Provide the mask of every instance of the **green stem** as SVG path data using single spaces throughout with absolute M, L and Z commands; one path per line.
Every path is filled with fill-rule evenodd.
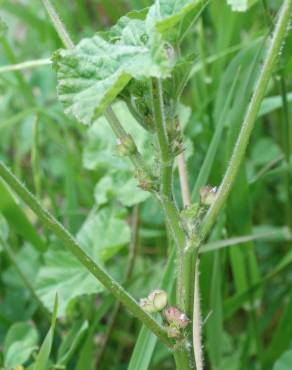
M 128 134 L 123 127 L 111 106 L 109 106 L 106 110 L 104 114 L 108 122 L 116 136 L 119 140 L 121 144 L 124 144 L 130 142 L 131 146 L 130 150 L 128 151 L 127 155 L 133 164 L 136 170 L 150 180 L 152 179 L 152 175 L 147 165 L 140 154 L 136 145 L 131 135 Z
M 53 6 L 50 0 L 42 0 L 43 4 L 46 9 L 55 28 L 60 38 L 67 49 L 71 49 L 74 48 L 74 44 L 69 34 L 65 28 L 59 16 Z
M 34 68 L 43 66 L 47 66 L 52 64 L 52 61 L 49 59 L 38 59 L 40 60 L 36 60 L 28 61 L 20 63 L 12 64 L 5 66 L 0 67 L 0 74 L 10 72 L 20 71 L 21 70 Z
M 273 72 L 273 68 L 281 49 L 289 24 L 292 7 L 292 0 L 285 0 L 280 10 L 278 20 L 275 27 L 274 33 L 267 50 L 263 66 L 256 84 L 255 89 L 246 114 L 244 120 L 241 130 L 231 157 L 230 162 L 218 191 L 214 202 L 208 211 L 202 223 L 200 234 L 201 239 L 205 238 L 216 220 L 218 214 L 222 208 L 230 192 L 246 151 L 250 136 L 254 126 L 261 103 L 263 98 L 270 78 Z
M 87 255 L 79 244 L 74 238 L 49 212 L 43 208 L 39 202 L 11 172 L 1 161 L 0 163 L 0 175 L 4 180 L 18 196 L 21 200 L 27 204 L 35 213 L 46 227 L 50 229 L 64 244 L 67 248 L 85 267 L 97 280 L 115 296 L 115 298 L 122 302 L 128 310 L 161 340 L 164 344 L 170 347 L 172 346 L 172 341 L 168 338 L 167 333 L 164 328 L 160 325 L 138 305 L 134 298 L 125 291 L 123 287 L 110 276 L 102 267 L 95 263 L 93 259 Z
M 175 351 L 173 355 L 174 355 L 174 358 L 176 366 L 176 370 L 192 370 L 193 368 L 193 367 L 190 363 L 189 356 L 188 356 L 189 354 L 186 348 L 183 348 L 183 349 Z
M 159 197 L 166 219 L 168 225 L 171 231 L 173 237 L 179 250 L 182 252 L 185 247 L 186 239 L 184 231 L 181 224 L 180 216 L 174 201 L 172 189 L 173 156 L 171 152 L 166 126 L 164 113 L 163 96 L 161 82 L 157 79 L 153 78 L 152 81 L 152 94 L 153 110 L 155 121 L 155 125 L 160 155 L 160 186 Z
M 177 298 L 177 306 L 186 313 L 186 303 L 188 300 L 186 297 L 185 282 L 186 272 L 184 262 L 184 252 L 186 244 L 186 236 L 182 226 L 179 213 L 174 200 L 173 191 L 173 166 L 174 158 L 172 153 L 167 131 L 164 110 L 163 93 L 161 81 L 153 77 L 152 82 L 152 100 L 155 128 L 159 150 L 160 174 L 160 182 L 159 197 L 165 217 L 167 225 L 169 229 L 177 247 Z M 182 370 L 186 370 L 191 368 L 189 364 L 192 357 L 190 349 L 185 346 L 187 345 L 182 345 L 174 354 L 177 369 Z M 188 275 L 188 280 L 190 279 L 190 275 Z

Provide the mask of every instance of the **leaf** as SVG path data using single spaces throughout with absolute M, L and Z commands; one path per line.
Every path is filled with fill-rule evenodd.
M 54 333 L 57 316 L 58 306 L 58 296 L 56 295 L 55 297 L 52 317 L 51 326 L 43 342 L 39 352 L 36 359 L 33 369 L 34 370 L 45 370 L 47 367 L 47 365 L 52 347 Z
M 32 353 L 36 348 L 38 340 L 38 336 L 37 332 L 35 328 L 31 323 L 23 322 L 18 322 L 11 326 L 6 336 L 4 343 L 4 364 L 7 369 L 12 369 L 19 365 L 23 365 L 30 357 Z
M 145 191 L 138 187 L 138 183 L 136 179 L 131 176 L 133 175 L 129 172 L 115 172 L 103 177 L 97 184 L 95 188 L 94 196 L 96 201 L 98 205 L 102 205 L 108 202 L 112 199 L 117 199 L 122 205 L 130 207 L 144 201 L 149 197 L 149 193 Z
M 59 98 L 63 105 L 66 113 L 73 116 L 83 124 L 92 124 L 101 115 L 104 110 L 118 95 L 132 78 L 140 79 L 146 77 L 168 77 L 170 70 L 170 63 L 163 42 L 155 34 L 147 33 L 144 20 L 123 17 L 110 33 L 114 38 L 107 40 L 98 34 L 90 38 L 83 39 L 74 49 L 58 51 L 53 57 L 54 66 L 57 72 Z
M 45 264 L 40 269 L 36 281 L 36 290 L 45 306 L 51 310 L 55 294 L 58 293 L 59 303 L 58 316 L 64 316 L 69 303 L 75 298 L 85 294 L 92 294 L 102 292 L 103 288 L 96 280 L 75 257 L 66 251 L 52 249 L 45 254 Z M 130 229 L 125 220 L 121 219 L 117 209 L 107 207 L 97 212 L 93 212 L 84 223 L 77 235 L 77 239 L 83 247 L 86 252 L 96 261 L 101 262 L 105 262 L 114 255 L 126 244 L 130 241 Z
M 29 244 L 25 244 L 19 251 L 15 253 L 15 260 L 22 272 L 29 281 L 33 282 L 35 279 L 37 273 L 40 266 L 40 256 L 38 252 Z M 6 269 L 2 275 L 3 280 L 6 285 L 10 289 L 23 288 L 25 285 L 22 279 L 19 274 L 15 271 L 15 267 L 11 265 L 10 267 Z
M 165 33 L 169 31 L 169 29 L 173 28 L 189 13 L 195 8 L 201 8 L 206 1 L 202 0 L 156 0 L 153 6 L 151 7 L 147 16 L 146 22 L 150 27 L 153 26 L 161 33 Z
M 255 4 L 258 0 L 227 0 L 227 4 L 231 6 L 232 10 L 237 11 L 244 11 L 248 10 L 251 6 Z
M 292 350 L 285 352 L 276 362 L 273 368 L 273 370 L 290 370 L 292 367 Z
M 85 222 L 77 235 L 77 239 L 81 244 L 89 255 L 95 260 L 105 262 L 119 251 L 121 247 L 129 243 L 131 236 L 130 228 L 123 218 L 122 220 L 117 209 L 113 207 L 107 207 L 100 210 L 96 213 L 91 214 Z M 121 209 L 120 212 L 124 210 Z
M 268 114 L 273 111 L 277 109 L 282 108 L 283 104 L 283 100 L 281 96 L 270 96 L 272 97 L 268 97 L 263 100 L 261 106 L 258 116 L 260 117 L 264 115 Z M 286 97 L 287 97 L 287 102 L 291 104 L 292 100 L 292 93 L 288 93 Z
M 36 291 L 40 298 L 48 309 L 52 311 L 53 307 L 54 298 L 57 292 L 59 301 L 58 316 L 61 317 L 65 315 L 66 308 L 71 300 L 81 295 L 101 292 L 103 288 L 96 280 L 81 264 L 73 255 L 66 251 L 49 250 L 45 255 L 45 262 L 44 266 L 40 268 L 36 281 Z

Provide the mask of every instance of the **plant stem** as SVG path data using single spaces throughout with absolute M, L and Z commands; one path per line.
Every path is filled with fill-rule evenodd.
M 69 34 L 65 28 L 59 16 L 53 6 L 50 0 L 42 0 L 43 4 L 46 9 L 55 28 L 59 36 L 66 48 L 70 49 L 74 48 L 74 44 Z
M 96 279 L 115 296 L 115 298 L 121 301 L 131 313 L 153 332 L 164 344 L 170 347 L 172 346 L 172 342 L 168 337 L 164 328 L 160 325 L 138 305 L 132 296 L 127 293 L 121 285 L 117 282 L 100 266 L 89 256 L 87 255 L 79 244 L 69 232 L 46 210 L 42 206 L 39 202 L 11 172 L 1 161 L 0 163 L 0 175 L 4 180 L 18 196 L 21 200 L 27 204 L 35 213 L 46 227 L 52 230 L 55 235 L 60 239 L 71 253 L 75 255 L 75 256 Z
M 155 118 L 155 127 L 159 146 L 160 158 L 161 193 L 163 196 L 168 198 L 172 198 L 172 178 L 173 162 L 173 158 L 170 147 L 169 142 L 164 111 L 163 94 L 161 81 L 156 78 L 152 78 L 152 93 L 153 111 Z
M 174 358 L 176 366 L 176 370 L 189 370 L 193 369 L 192 364 L 191 366 L 190 361 L 188 351 L 186 348 L 182 348 L 181 350 L 178 350 L 174 352 Z
M 246 151 L 250 136 L 254 126 L 261 103 L 263 98 L 276 61 L 286 34 L 291 14 L 292 6 L 292 0 L 285 0 L 280 10 L 278 20 L 276 24 L 273 36 L 268 46 L 263 66 L 256 84 L 256 86 L 251 100 L 240 132 L 227 169 L 217 193 L 216 198 L 203 220 L 200 232 L 200 238 L 203 240 L 207 235 L 216 220 L 218 214 L 222 208 L 229 194 Z
M 174 200 L 173 191 L 173 167 L 174 157 L 171 150 L 171 144 L 169 141 L 164 112 L 163 91 L 160 79 L 152 78 L 152 103 L 157 139 L 159 150 L 160 176 L 160 182 L 159 197 L 165 217 L 167 225 L 175 242 L 177 249 L 177 279 L 176 296 L 177 306 L 186 313 L 186 300 L 185 277 L 184 254 L 186 243 L 186 235 L 181 222 L 179 213 Z M 190 362 L 191 364 L 192 355 L 190 350 L 185 343 L 180 346 L 174 354 L 177 370 L 186 370 L 191 369 Z
M 162 205 L 166 220 L 176 244 L 178 250 L 182 252 L 185 247 L 186 239 L 184 231 L 181 222 L 178 210 L 175 204 L 173 195 L 172 186 L 173 156 L 170 147 L 166 127 L 164 112 L 162 87 L 161 83 L 158 79 L 152 78 L 152 95 L 153 111 L 155 120 L 155 124 L 160 156 L 160 184 L 159 199 Z
M 152 175 L 147 165 L 140 154 L 136 145 L 132 137 L 125 131 L 123 127 L 111 106 L 109 106 L 105 111 L 104 115 L 116 136 L 122 144 L 125 140 L 131 140 L 133 147 L 131 152 L 129 152 L 128 156 L 131 161 L 138 172 L 142 174 L 143 173 L 147 178 L 151 179 Z
M 38 59 L 40 60 L 35 60 L 14 64 L 9 65 L 0 67 L 0 74 L 8 72 L 21 71 L 19 70 L 29 69 L 37 67 L 51 65 L 52 63 L 50 59 Z
M 188 315 L 192 314 L 192 330 L 193 348 L 196 366 L 196 370 L 202 370 L 203 368 L 202 334 L 201 316 L 199 286 L 199 255 L 195 252 L 189 253 L 185 249 L 184 256 L 184 266 L 183 270 L 184 274 L 185 298 L 188 302 L 186 306 L 189 307 L 188 311 Z M 184 208 L 191 205 L 191 198 L 185 158 L 183 151 L 178 157 L 178 167 Z

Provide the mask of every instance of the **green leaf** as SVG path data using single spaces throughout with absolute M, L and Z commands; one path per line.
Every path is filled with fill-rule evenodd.
M 19 322 L 10 327 L 5 339 L 4 344 L 4 364 L 7 369 L 12 369 L 19 365 L 23 365 L 30 357 L 32 353 L 36 348 L 38 340 L 38 336 L 37 332 L 35 328 L 31 323 L 23 322 Z
M 292 367 L 292 350 L 285 352 L 276 362 L 273 368 L 273 370 L 290 370 Z
M 75 298 L 85 294 L 92 294 L 102 292 L 103 288 L 96 280 L 80 263 L 73 255 L 66 251 L 52 249 L 45 254 L 45 264 L 40 269 L 36 281 L 36 290 L 41 299 L 46 307 L 51 310 L 55 294 L 57 293 L 59 298 L 59 307 L 58 312 L 59 316 L 65 315 L 66 309 L 70 302 Z M 107 207 L 97 212 L 92 212 L 81 228 L 77 235 L 77 239 L 81 244 L 86 252 L 96 261 L 101 262 L 105 262 L 119 251 L 125 245 L 130 241 L 130 229 L 125 220 L 121 219 L 117 209 Z
M 71 300 L 81 295 L 101 292 L 103 289 L 93 276 L 85 269 L 75 257 L 66 251 L 49 250 L 45 255 L 45 263 L 43 267 L 41 267 L 36 280 L 36 291 L 40 298 L 48 309 L 52 311 L 53 307 L 54 298 L 57 292 L 59 300 L 59 304 L 58 313 L 59 317 L 64 316 L 67 307 Z
M 15 261 L 27 279 L 32 282 L 34 281 L 37 273 L 40 266 L 40 254 L 29 244 L 25 244 L 19 251 L 14 254 Z M 22 279 L 19 274 L 15 271 L 15 267 L 12 265 L 6 269 L 2 275 L 3 280 L 6 285 L 10 289 L 15 289 L 19 288 L 23 289 L 25 285 Z
M 128 224 L 120 217 L 119 210 L 113 207 L 106 207 L 90 215 L 81 228 L 77 236 L 77 239 L 81 244 L 89 255 L 95 260 L 105 262 L 114 255 L 125 245 L 130 242 L 131 233 Z
M 156 0 L 154 5 L 150 9 L 146 21 L 148 25 L 155 26 L 158 31 L 162 33 L 166 33 L 169 29 L 173 28 L 188 14 L 195 8 L 200 9 L 206 1 L 202 0 Z
M 95 188 L 94 196 L 96 201 L 98 205 L 102 205 L 108 202 L 112 199 L 117 199 L 122 205 L 130 207 L 144 201 L 149 197 L 149 193 L 145 191 L 138 187 L 138 183 L 136 179 L 131 176 L 133 175 L 129 172 L 115 172 L 103 177 L 97 184 Z
M 245 11 L 247 10 L 259 0 L 227 0 L 227 4 L 231 6 L 232 10 L 237 11 Z
M 113 37 L 109 41 L 97 34 L 91 38 L 83 39 L 73 50 L 61 50 L 56 53 L 53 58 L 54 65 L 57 72 L 59 98 L 63 105 L 66 113 L 73 116 L 83 123 L 88 124 L 95 122 L 105 109 L 118 95 L 132 78 L 140 79 L 146 77 L 168 77 L 170 69 L 170 63 L 163 43 L 157 35 L 147 32 L 144 21 L 137 19 L 130 19 L 124 16 L 109 34 Z
M 45 370 L 47 367 L 47 365 L 51 351 L 52 347 L 54 333 L 57 316 L 58 306 L 58 296 L 56 295 L 55 297 L 52 317 L 51 326 L 46 336 L 38 354 L 35 362 L 33 370 Z

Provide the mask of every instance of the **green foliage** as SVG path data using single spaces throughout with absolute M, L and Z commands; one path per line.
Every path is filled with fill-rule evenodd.
M 190 240 L 198 242 L 197 233 L 210 208 L 199 205 L 200 190 L 204 185 L 219 186 L 228 165 L 258 77 L 263 68 L 263 59 L 271 38 L 265 38 L 279 17 L 277 13 L 284 1 L 229 0 L 223 1 L 191 0 L 112 0 L 64 1 L 50 0 L 76 46 L 66 51 L 41 2 L 22 2 L 16 5 L 9 0 L 1 0 L 0 30 L 0 158 L 40 201 L 72 235 L 90 258 L 113 277 L 111 283 L 120 282 L 133 297 L 126 311 L 84 266 L 84 261 L 65 250 L 59 235 L 47 230 L 42 219 L 27 206 L 24 192 L 16 192 L 0 177 L 0 369 L 17 370 L 19 365 L 29 370 L 63 369 L 74 370 L 105 370 L 189 369 L 190 361 L 165 347 L 151 330 L 153 322 L 165 325 L 163 315 L 154 314 L 142 325 L 132 316 L 137 316 L 136 303 L 156 288 L 168 291 L 169 306 L 177 306 L 183 289 L 175 285 L 181 274 L 180 254 L 176 254 L 172 228 L 178 208 L 179 226 L 188 237 L 187 246 L 192 248 Z M 230 196 L 216 219 L 216 225 L 200 249 L 200 296 L 205 366 L 213 370 L 258 369 L 287 370 L 291 368 L 291 319 L 292 305 L 290 284 L 292 258 L 291 247 L 291 101 L 291 38 L 287 35 L 261 104 L 247 151 Z M 171 154 L 170 161 L 161 162 L 161 138 L 157 134 L 157 118 L 153 113 L 153 90 L 150 83 L 160 78 L 159 104 Z M 181 158 L 172 158 L 183 149 L 192 197 L 190 207 L 181 194 Z M 125 134 L 136 143 L 138 151 L 130 150 L 130 157 L 120 156 L 116 133 Z M 161 184 L 165 178 L 172 178 L 170 204 L 175 208 L 162 209 L 165 198 Z M 107 109 L 110 105 L 120 124 L 113 133 Z M 144 184 L 154 183 L 154 194 L 140 188 Z M 121 290 L 115 285 L 111 291 L 120 299 Z M 192 345 L 191 326 L 186 334 Z M 144 169 L 140 172 L 133 168 L 138 163 Z M 195 276 L 191 267 L 187 277 Z M 54 68 L 48 63 L 51 54 Z
M 45 260 L 45 264 L 41 267 L 37 277 L 36 286 L 36 291 L 46 307 L 51 310 L 53 309 L 53 300 L 57 292 L 60 301 L 58 311 L 58 316 L 63 316 L 67 306 L 71 300 L 80 295 L 97 293 L 103 290 L 102 288 L 86 270 L 72 255 L 65 251 L 50 251 L 46 253 Z
M 12 369 L 19 365 L 23 365 L 30 357 L 37 347 L 38 338 L 38 334 L 36 328 L 30 323 L 24 322 L 20 322 L 14 324 L 9 330 L 6 336 L 3 349 L 4 353 L 4 366 L 8 369 Z

